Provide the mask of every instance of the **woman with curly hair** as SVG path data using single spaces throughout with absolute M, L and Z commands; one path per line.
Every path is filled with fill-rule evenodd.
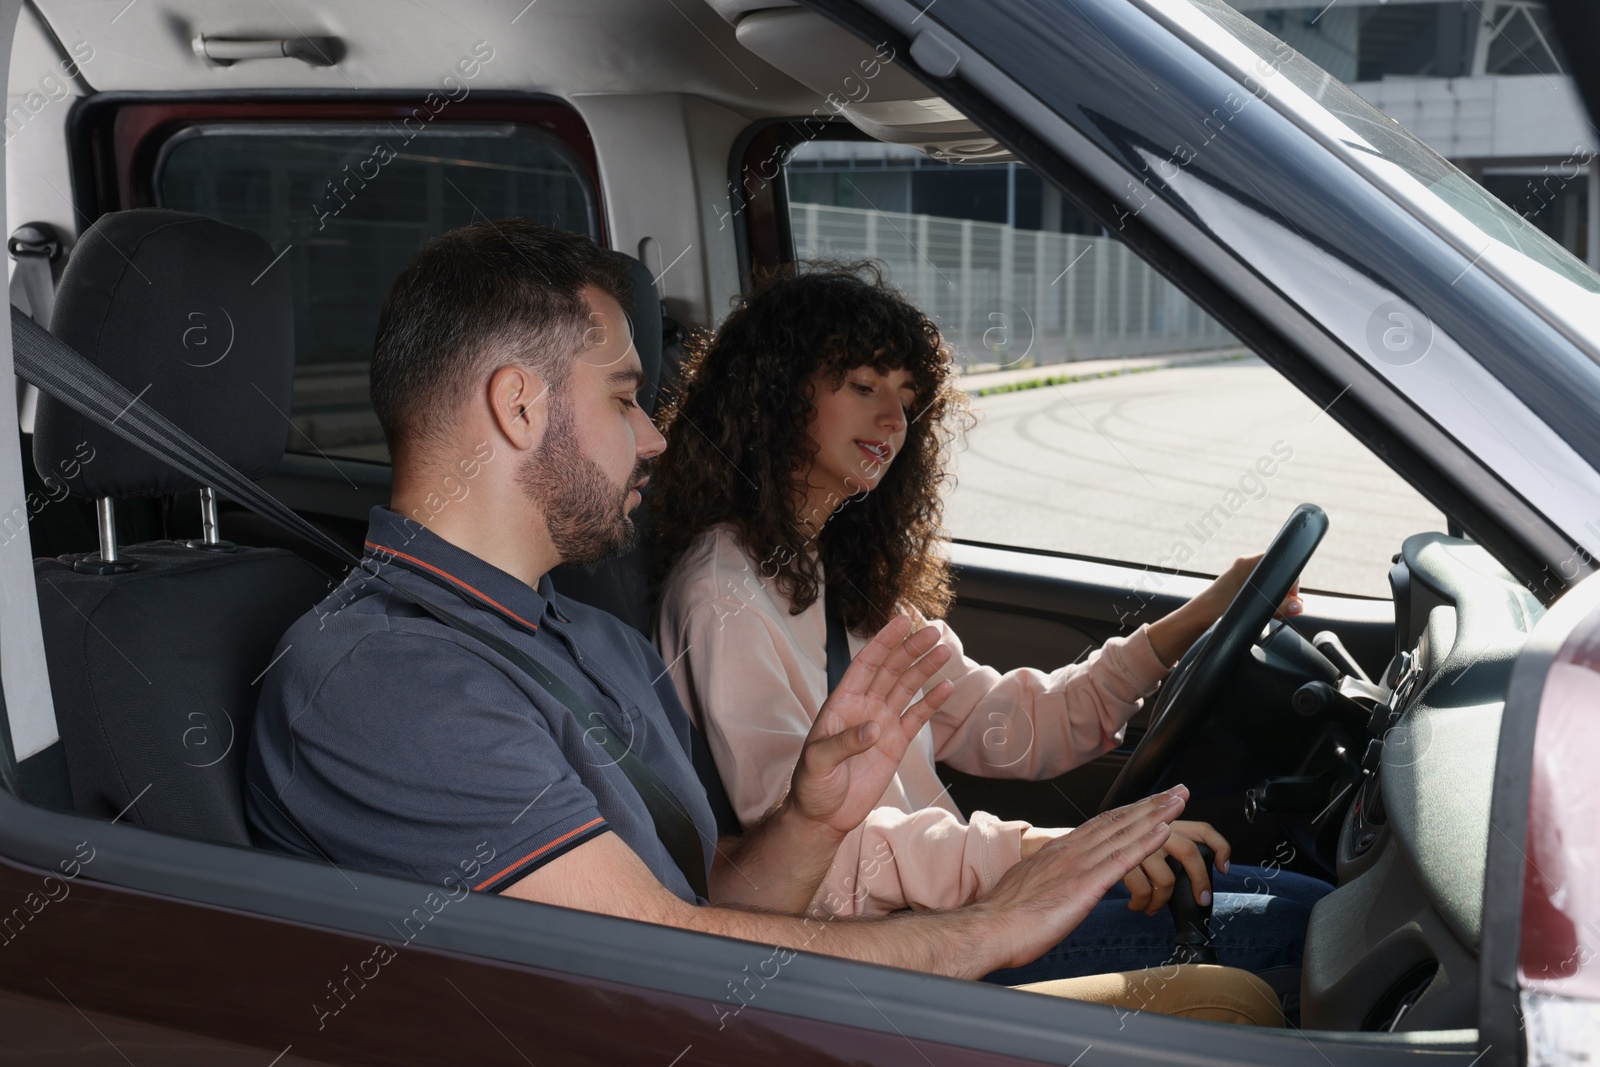
M 736 813 L 749 826 L 780 800 L 804 738 L 829 692 L 827 644 L 847 633 L 850 656 L 898 613 L 935 628 L 954 654 L 939 678 L 954 681 L 954 692 L 916 738 L 876 810 L 846 838 L 814 903 L 839 916 L 956 907 L 980 898 L 1014 865 L 1068 829 L 1036 827 L 978 812 L 964 819 L 935 774 L 936 759 L 980 777 L 1054 778 L 1116 747 L 1126 723 L 1191 643 L 1219 617 L 1260 556 L 1241 558 L 1194 601 L 1125 637 L 1113 637 L 1085 660 L 1049 673 L 1025 668 L 1002 674 L 965 656 L 956 633 L 942 619 L 953 599 L 940 521 L 951 446 L 972 417 L 937 327 L 866 264 L 783 271 L 763 279 L 711 337 L 696 340 L 662 424 L 669 441 L 653 481 L 660 600 L 656 640 L 687 708 L 704 729 Z M 1207 871 L 1194 842 L 1210 844 L 1221 872 L 1229 871 L 1229 844 L 1206 823 L 1179 821 L 1166 845 L 1127 878 L 1061 946 L 1031 966 L 990 976 L 1006 984 L 1158 965 L 1169 957 L 1175 931 L 1163 908 L 1175 881 L 1164 856 L 1182 862 L 1202 903 L 1217 889 L 1213 920 L 1220 962 L 1259 972 L 1284 993 L 1295 986 L 1309 905 L 1330 888 L 1318 880 L 1239 867 L 1218 877 Z M 1297 588 L 1279 611 L 1299 611 Z

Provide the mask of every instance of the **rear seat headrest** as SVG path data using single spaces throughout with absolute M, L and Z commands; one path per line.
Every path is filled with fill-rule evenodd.
M 295 355 L 289 272 L 265 240 L 256 233 L 197 215 L 161 209 L 136 209 L 104 215 L 81 236 L 62 276 L 50 325 L 52 332 L 148 404 L 249 477 L 261 478 L 279 465 L 291 428 L 288 422 Z M 199 483 L 149 456 L 52 397 L 39 396 L 32 453 L 39 474 L 84 496 L 125 498 L 196 490 Z

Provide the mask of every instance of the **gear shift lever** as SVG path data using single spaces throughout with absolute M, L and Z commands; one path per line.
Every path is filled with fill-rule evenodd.
M 1212 909 L 1210 905 L 1200 905 L 1195 902 L 1191 880 L 1186 870 L 1178 860 L 1168 856 L 1166 861 L 1175 874 L 1176 880 L 1168 905 L 1177 931 L 1172 962 L 1179 963 L 1216 964 L 1216 950 L 1212 947 L 1209 923 Z M 1196 844 L 1208 871 L 1213 870 L 1214 852 L 1208 845 Z

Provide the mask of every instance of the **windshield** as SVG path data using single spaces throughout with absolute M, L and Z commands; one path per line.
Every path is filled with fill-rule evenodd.
M 1340 81 L 1220 0 L 1159 0 L 1154 6 L 1240 69 L 1260 75 L 1244 83 L 1259 95 L 1268 94 L 1345 151 L 1346 158 L 1398 199 L 1456 240 L 1470 258 L 1516 289 L 1525 300 L 1555 318 L 1585 348 L 1591 359 L 1600 359 L 1600 276 L 1542 231 Z M 1595 149 L 1577 143 L 1554 173 L 1562 183 L 1579 177 L 1584 166 L 1595 164 Z

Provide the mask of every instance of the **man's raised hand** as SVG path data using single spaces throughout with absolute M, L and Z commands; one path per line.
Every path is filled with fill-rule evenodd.
M 792 778 L 789 803 L 803 816 L 842 835 L 851 831 L 877 806 L 914 736 L 951 694 L 953 683 L 941 682 L 913 704 L 912 699 L 951 658 L 951 648 L 939 644 L 939 630 L 928 625 L 912 633 L 913 620 L 899 615 L 875 635 L 850 664 L 836 690 L 826 699 L 805 741 Z

